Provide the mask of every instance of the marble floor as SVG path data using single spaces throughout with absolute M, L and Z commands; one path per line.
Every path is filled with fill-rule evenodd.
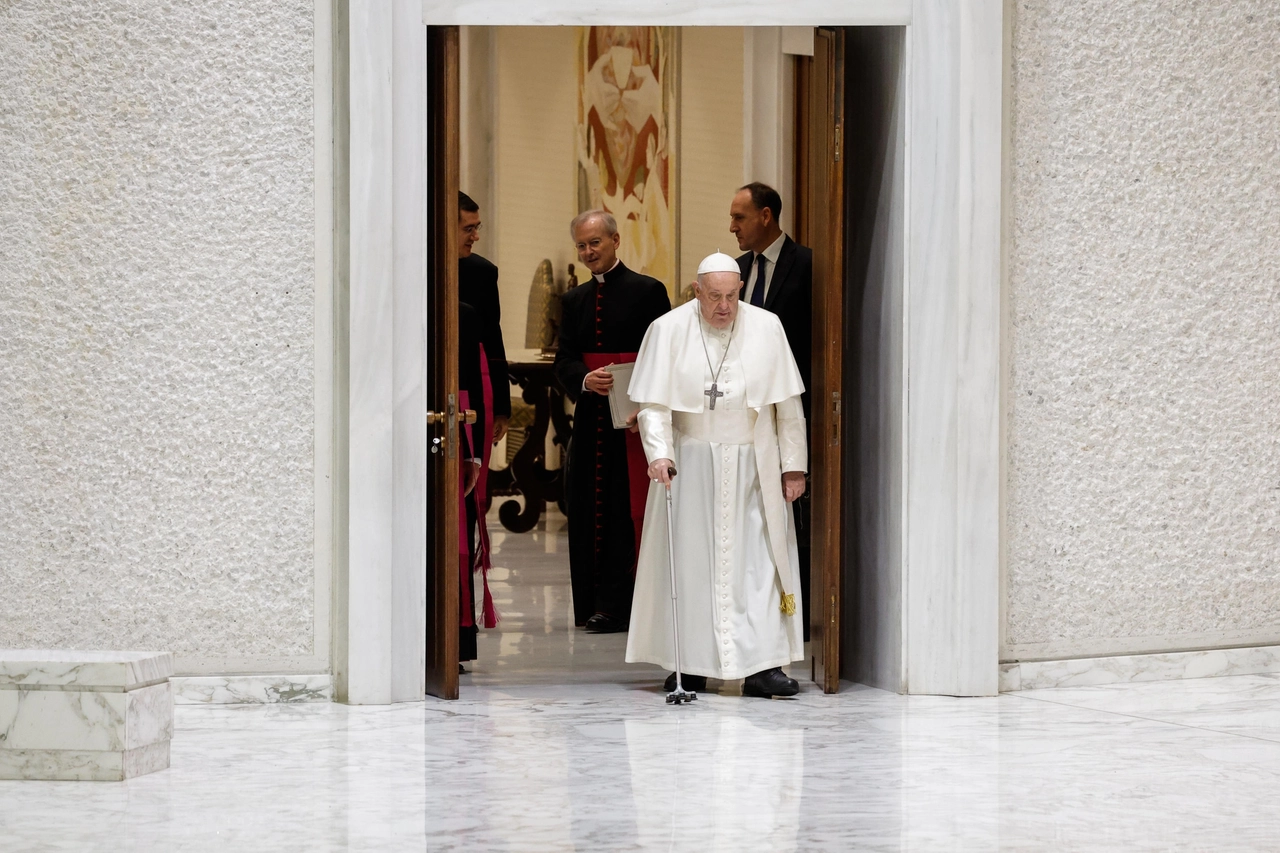
M 622 636 L 589 637 L 569 629 L 562 520 L 553 517 L 548 531 L 494 538 L 504 569 L 494 581 L 506 621 L 484 640 L 475 673 L 464 677 L 463 699 L 376 707 L 324 705 L 178 706 L 170 770 L 120 783 L 0 782 L 0 851 L 160 850 L 773 851 L 1047 851 L 1280 850 L 1280 678 L 1264 675 L 1025 692 L 986 699 L 904 697 L 851 684 L 836 697 L 805 689 L 796 700 L 743 700 L 730 684 L 686 707 L 665 706 L 654 668 L 621 665 Z

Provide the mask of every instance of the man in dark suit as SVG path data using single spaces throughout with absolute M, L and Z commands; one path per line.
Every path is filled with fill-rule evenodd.
M 481 219 L 478 204 L 465 194 L 459 191 L 459 301 L 474 306 L 480 323 L 481 341 L 485 349 L 489 375 L 492 386 L 492 404 L 493 432 L 490 440 L 495 444 L 506 434 L 511 413 L 510 382 L 507 372 L 505 350 L 500 323 L 501 311 L 498 287 L 498 267 L 473 251 L 473 246 L 480 239 Z
M 655 278 L 632 271 L 616 257 L 621 240 L 614 217 L 601 209 L 580 214 L 570 225 L 578 257 L 593 277 L 563 295 L 561 338 L 554 365 L 557 378 L 575 407 L 566 486 L 570 569 L 575 623 L 593 634 L 628 631 L 634 581 L 634 574 L 648 487 L 647 462 L 638 433 L 614 428 L 608 398 L 614 380 L 608 365 L 633 362 L 651 322 L 671 309 L 667 288 Z
M 756 182 L 742 187 L 732 200 L 730 231 L 736 236 L 742 255 L 737 259 L 744 284 L 740 294 L 741 300 L 773 312 L 779 316 L 806 388 L 803 403 L 808 418 L 811 368 L 811 322 L 812 250 L 795 242 L 781 230 L 778 220 L 782 205 L 778 192 L 765 184 Z M 763 287 L 759 279 L 763 269 Z
M 766 184 L 754 182 L 742 187 L 734 196 L 730 211 L 730 229 L 744 253 L 737 259 L 743 283 L 740 299 L 779 316 L 806 389 L 802 402 L 806 420 L 810 418 L 811 364 L 811 336 L 812 250 L 795 242 L 781 230 L 778 220 L 782 207 L 780 194 Z M 810 613 L 810 574 L 809 497 L 807 492 L 795 505 L 802 601 L 805 613 Z M 805 620 L 804 639 L 809 640 L 809 622 Z

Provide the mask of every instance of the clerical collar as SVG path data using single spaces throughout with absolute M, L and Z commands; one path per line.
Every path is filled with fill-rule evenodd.
M 755 257 L 753 257 L 753 263 L 760 254 L 764 255 L 771 265 L 776 265 L 779 255 L 787 237 L 784 231 L 770 246 L 765 249 L 763 253 L 755 253 Z
M 605 274 L 593 274 L 593 278 L 598 282 L 603 283 L 606 276 L 617 268 L 621 262 L 620 259 L 615 259 L 615 262 Z

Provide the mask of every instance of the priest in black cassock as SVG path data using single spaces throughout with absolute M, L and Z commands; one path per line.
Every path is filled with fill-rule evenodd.
M 500 323 L 501 317 L 498 283 L 498 268 L 493 263 L 473 251 L 474 244 L 479 241 L 482 223 L 478 204 L 465 193 L 459 192 L 459 301 L 471 305 L 477 313 L 492 389 L 492 441 L 495 445 L 506 434 L 511 412 L 510 383 L 507 372 L 505 349 Z
M 486 390 L 482 367 L 481 322 L 478 312 L 468 303 L 459 302 L 459 388 L 462 393 L 460 408 L 474 410 L 477 414 L 476 424 L 461 426 L 460 479 L 461 521 L 459 544 L 459 580 L 460 584 L 459 653 L 460 671 L 465 672 L 462 662 L 476 660 L 478 629 L 475 617 L 475 568 L 478 549 L 480 545 L 477 529 L 480 510 L 476 488 L 482 467 L 484 447 L 490 443 L 480 435 L 489 419 L 485 406 Z
M 654 278 L 631 271 L 617 257 L 620 240 L 614 216 L 599 210 L 585 212 L 574 219 L 570 228 L 579 259 L 593 277 L 563 295 L 560 343 L 555 362 L 556 376 L 576 406 L 566 479 L 570 565 L 575 623 L 593 633 L 614 633 L 628 630 L 637 550 L 648 489 L 647 462 L 638 432 L 613 428 L 608 396 L 614 377 L 604 368 L 610 364 L 633 362 L 650 323 L 671 309 L 666 287 Z

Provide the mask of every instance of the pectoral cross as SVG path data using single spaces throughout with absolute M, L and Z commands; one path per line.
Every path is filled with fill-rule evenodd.
M 709 390 L 704 391 L 704 396 L 708 396 L 710 400 L 709 408 L 714 411 L 717 398 L 725 396 L 725 392 L 718 391 L 717 383 L 713 382 Z

